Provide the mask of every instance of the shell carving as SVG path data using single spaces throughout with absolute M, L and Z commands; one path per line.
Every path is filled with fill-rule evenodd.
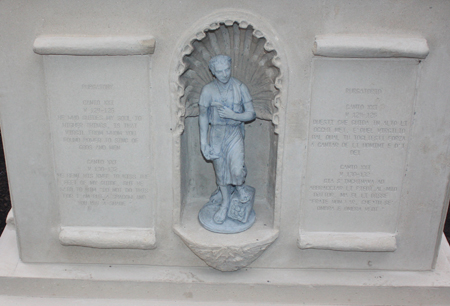
M 273 121 L 278 101 L 280 78 L 279 60 L 276 52 L 260 31 L 255 29 L 246 22 L 225 22 L 223 23 L 215 23 L 203 32 L 199 32 L 185 51 L 186 53 L 182 60 L 179 82 L 184 89 L 184 94 L 179 101 L 185 108 L 184 117 L 193 116 L 199 116 L 198 103 L 202 87 L 212 81 L 213 77 L 208 67 L 209 60 L 216 55 L 223 54 L 232 57 L 232 76 L 246 84 L 252 96 L 257 118 Z

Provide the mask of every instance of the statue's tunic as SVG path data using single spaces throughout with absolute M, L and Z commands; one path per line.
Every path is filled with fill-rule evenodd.
M 216 176 L 216 181 L 218 185 L 242 185 L 245 180 L 247 172 L 244 159 L 244 123 L 233 119 L 225 119 L 220 117 L 218 111 L 218 107 L 225 106 L 237 113 L 242 113 L 246 111 L 253 111 L 252 99 L 246 86 L 241 82 L 234 78 L 230 78 L 228 89 L 223 89 L 216 79 L 205 86 L 200 97 L 199 104 L 207 109 L 208 120 L 211 126 L 209 132 L 209 144 L 212 148 L 219 158 L 213 160 Z

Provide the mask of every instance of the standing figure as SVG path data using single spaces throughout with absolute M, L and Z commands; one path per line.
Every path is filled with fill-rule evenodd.
M 209 202 L 200 210 L 199 219 L 201 224 L 209 230 L 222 233 L 234 233 L 248 229 L 256 219 L 253 207 L 255 189 L 244 184 L 247 173 L 244 154 L 244 123 L 254 120 L 256 116 L 250 94 L 246 85 L 231 76 L 231 57 L 223 55 L 219 55 L 212 58 L 209 63 L 209 67 L 215 79 L 203 87 L 199 102 L 199 122 L 201 151 L 205 159 L 213 161 L 218 188 L 212 195 Z

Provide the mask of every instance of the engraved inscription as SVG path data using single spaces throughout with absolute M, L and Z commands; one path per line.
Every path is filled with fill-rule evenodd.
M 384 210 L 386 206 L 392 205 L 393 201 L 399 188 L 398 186 L 386 186 L 386 179 L 374 179 L 371 174 L 371 169 L 372 165 L 342 164 L 339 167 L 339 172 L 333 178 L 324 178 L 322 185 L 310 185 L 311 195 L 309 199 L 310 203 L 317 204 L 317 210 L 359 212 L 357 211 L 374 212 Z
M 142 113 L 137 110 L 127 109 L 126 113 L 121 107 L 114 107 L 122 101 L 115 101 L 109 92 L 115 84 L 82 84 L 79 96 L 84 98 L 78 100 L 72 112 L 67 112 L 56 115 L 56 122 L 62 131 L 63 136 L 60 140 L 66 147 L 78 152 L 79 156 L 85 156 L 85 163 L 76 165 L 80 172 L 69 172 L 61 171 L 57 173 L 58 183 L 63 199 L 71 199 L 81 205 L 106 205 L 115 206 L 132 205 L 137 200 L 147 200 L 148 188 L 148 174 L 142 172 L 126 173 L 127 169 L 119 157 L 124 146 L 132 150 L 143 136 L 140 132 L 143 119 Z M 105 90 L 103 94 L 96 94 L 95 98 L 103 95 L 104 99 L 94 99 L 89 96 L 92 89 Z M 100 158 L 105 153 L 118 159 L 106 159 Z
M 331 230 L 354 231 L 357 223 L 361 231 L 394 231 L 396 218 L 401 195 L 401 187 L 405 169 L 405 163 L 414 97 L 415 75 L 416 64 L 412 61 L 394 60 L 350 60 L 315 60 L 315 78 L 313 86 L 308 147 L 307 175 L 304 204 L 305 208 L 305 226 L 313 230 Z M 314 223 L 308 219 L 321 220 L 325 217 L 324 224 Z
M 63 224 L 116 226 L 122 224 L 137 226 L 148 226 L 149 221 L 150 183 L 150 122 L 148 110 L 148 90 L 149 86 L 147 57 L 52 57 L 46 59 L 47 86 L 49 91 L 50 113 L 57 180 Z M 138 214 L 129 214 L 130 209 Z
M 61 123 L 60 127 L 64 130 L 63 142 L 73 143 L 77 143 L 80 150 L 119 150 L 123 144 L 136 143 L 140 140 L 137 136 L 138 124 L 143 121 L 143 116 L 138 114 L 130 115 L 117 114 L 116 108 L 114 106 L 114 100 L 83 100 L 79 112 L 75 114 L 61 114 L 57 115 L 57 120 Z

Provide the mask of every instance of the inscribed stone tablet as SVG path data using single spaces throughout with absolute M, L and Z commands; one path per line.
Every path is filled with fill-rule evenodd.
M 405 165 L 415 93 L 418 61 L 411 59 L 314 59 L 314 78 L 312 86 L 311 114 L 309 128 L 306 186 L 303 201 L 301 232 L 370 233 L 395 233 L 402 188 L 402 180 L 405 174 Z
M 61 220 L 62 226 L 137 227 L 152 227 L 152 212 L 149 186 L 150 164 L 150 126 L 148 102 L 149 96 L 149 56 L 116 56 L 112 57 L 70 56 L 45 56 L 45 68 L 52 132 L 52 138 L 59 196 Z

